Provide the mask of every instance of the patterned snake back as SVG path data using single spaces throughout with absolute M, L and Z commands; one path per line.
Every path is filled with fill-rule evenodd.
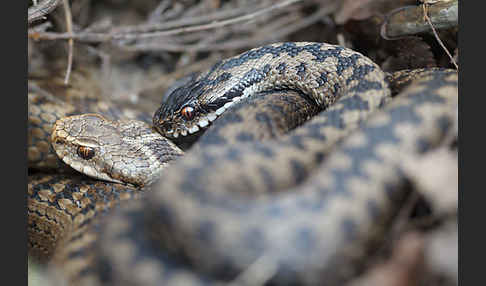
M 339 285 L 362 269 L 363 259 L 380 241 L 409 191 L 399 162 L 405 157 L 426 152 L 439 145 L 454 121 L 457 108 L 457 75 L 455 71 L 439 70 L 421 72 L 414 82 L 392 100 L 385 73 L 369 59 L 354 51 L 333 45 L 313 43 L 279 43 L 255 49 L 216 64 L 210 71 L 174 91 L 154 116 L 154 126 L 165 136 L 178 137 L 200 132 L 214 122 L 214 126 L 203 135 L 194 148 L 161 172 L 157 183 L 151 186 L 143 198 L 104 218 L 86 232 L 79 234 L 54 254 L 56 267 L 67 280 L 74 284 L 147 285 L 212 285 L 231 282 L 247 285 Z M 309 104 L 325 110 L 301 127 L 277 140 L 252 141 L 252 135 L 243 130 L 236 135 L 238 144 L 227 144 L 216 131 L 218 122 L 245 97 L 261 94 L 275 88 L 297 90 Z M 81 263 L 85 257 L 90 257 L 89 265 Z M 75 244 L 83 246 L 70 251 Z M 86 237 L 97 237 L 87 242 Z

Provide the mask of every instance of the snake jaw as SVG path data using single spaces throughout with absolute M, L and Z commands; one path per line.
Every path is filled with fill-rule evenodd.
M 172 138 L 177 138 L 180 136 L 185 136 L 195 134 L 202 131 L 206 129 L 219 117 L 230 107 L 239 100 L 235 100 L 225 104 L 221 107 L 212 112 L 205 114 L 199 114 L 196 119 L 189 121 L 184 120 L 178 116 L 175 116 L 171 119 L 161 120 L 157 120 L 154 125 L 158 131 L 164 136 Z
M 180 136 L 184 137 L 185 136 L 195 134 L 199 132 L 203 131 L 209 127 L 213 121 L 217 119 L 225 110 L 221 108 L 213 112 L 207 113 L 200 111 L 198 111 L 194 118 L 189 121 L 179 116 L 177 112 L 168 118 L 165 118 L 157 116 L 154 117 L 154 125 L 158 132 L 162 134 L 163 136 L 171 138 L 177 138 Z
M 164 136 L 171 138 L 176 138 L 194 134 L 205 130 L 219 117 L 234 104 L 238 102 L 242 99 L 248 97 L 248 93 L 241 96 L 232 98 L 228 101 L 224 101 L 217 105 L 213 104 L 210 106 L 204 106 L 199 104 L 193 103 L 195 115 L 190 121 L 182 117 L 182 108 L 176 111 L 168 112 L 167 107 L 159 109 L 154 116 L 153 120 L 153 124 L 159 133 L 160 133 Z

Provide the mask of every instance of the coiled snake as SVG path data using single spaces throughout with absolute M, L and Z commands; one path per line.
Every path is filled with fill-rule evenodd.
M 149 191 L 141 198 L 103 218 L 91 228 L 82 220 L 95 215 L 95 211 L 66 211 L 74 222 L 80 215 L 83 232 L 74 227 L 74 231 L 56 251 L 53 260 L 61 274 L 72 284 L 155 285 L 208 285 L 234 283 L 244 285 L 339 285 L 363 267 L 363 259 L 380 241 L 409 191 L 400 164 L 403 157 L 416 153 L 423 153 L 439 145 L 454 120 L 457 107 L 457 72 L 446 70 L 416 72 L 414 82 L 392 100 L 387 75 L 367 57 L 349 49 L 328 44 L 305 43 L 279 43 L 257 48 L 216 64 L 207 72 L 173 91 L 154 115 L 153 125 L 163 135 L 171 139 L 196 134 L 214 123 L 191 150 L 162 170 L 157 150 L 172 150 L 171 143 L 161 144 L 155 131 L 137 126 L 138 136 L 144 142 L 130 149 L 136 154 L 147 153 L 152 163 L 134 162 L 131 154 L 108 152 L 105 142 L 116 142 L 116 148 L 126 143 L 114 135 L 124 133 L 111 125 L 102 130 L 97 128 L 106 122 L 102 117 L 91 115 L 72 117 L 56 123 L 52 136 L 53 146 L 64 161 L 94 177 L 101 173 L 101 179 L 146 187 Z M 274 89 L 291 92 L 315 112 L 325 110 L 292 132 L 276 140 L 254 141 L 255 136 L 245 130 L 236 133 L 231 145 L 218 132 L 218 122 L 229 128 L 243 119 L 237 117 L 223 121 L 227 110 L 235 108 L 256 94 L 269 96 Z M 39 218 L 39 206 L 60 203 L 58 197 L 41 196 L 39 185 L 32 184 L 30 205 L 35 206 Z M 84 196 L 77 184 L 69 199 Z M 254 116 L 262 123 L 270 121 L 260 111 Z M 109 162 L 102 165 L 87 165 L 98 161 Z M 153 166 L 153 173 L 146 173 L 147 165 Z M 132 187 L 112 184 L 126 190 Z M 175 159 L 182 152 L 170 153 Z M 107 136 L 107 128 L 115 131 Z M 402 85 L 398 79 L 393 85 Z

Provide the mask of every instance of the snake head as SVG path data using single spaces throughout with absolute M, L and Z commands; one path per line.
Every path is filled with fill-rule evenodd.
M 153 119 L 153 126 L 164 136 L 170 138 L 176 138 L 200 132 L 204 130 L 233 103 L 233 99 L 227 97 L 228 87 L 233 86 L 226 83 L 232 76 L 227 72 L 215 71 L 220 63 L 217 63 L 208 74 L 194 79 L 177 88 L 164 98 L 160 108 L 155 113 Z
M 135 120 L 127 120 L 111 121 L 98 114 L 84 114 L 65 117 L 55 122 L 51 136 L 51 143 L 54 150 L 60 159 L 74 169 L 88 176 L 117 183 L 128 183 L 140 187 L 150 184 L 157 178 L 160 171 L 170 161 L 182 155 L 182 151 L 171 142 L 152 129 L 150 125 L 144 122 Z
M 164 136 L 170 138 L 178 138 L 180 135 L 185 136 L 189 134 L 193 134 L 207 127 L 210 122 L 207 118 L 208 111 L 198 102 L 196 94 L 200 94 L 202 88 L 195 83 L 192 83 L 188 86 L 183 86 L 178 88 L 171 93 L 156 112 L 153 118 L 153 126 Z

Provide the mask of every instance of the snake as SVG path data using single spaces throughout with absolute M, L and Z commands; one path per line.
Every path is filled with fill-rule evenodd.
M 211 69 L 172 91 L 153 116 L 150 140 L 122 153 L 108 153 L 109 162 L 123 162 L 118 167 L 110 163 L 111 168 L 88 165 L 87 161 L 105 161 L 105 145 L 88 136 L 94 134 L 121 147 L 123 141 L 92 127 L 104 124 L 104 118 L 91 114 L 64 119 L 55 123 L 51 138 L 53 147 L 62 160 L 87 174 L 126 188 L 141 187 L 147 190 L 141 200 L 134 200 L 103 217 L 97 225 L 69 238 L 69 243 L 54 253 L 58 268 L 69 284 L 162 285 L 339 285 L 363 269 L 363 260 L 380 242 L 410 191 L 400 165 L 401 159 L 412 154 L 424 153 L 438 146 L 453 124 L 457 108 L 457 72 L 452 70 L 421 71 L 390 75 L 382 71 L 376 63 L 360 53 L 344 47 L 324 43 L 286 42 L 256 48 L 217 63 Z M 295 93 L 317 114 L 286 135 L 258 141 L 244 128 L 228 143 L 218 132 L 218 123 L 229 129 L 243 118 L 224 119 L 237 107 L 262 95 L 267 98 L 272 90 Z M 170 162 L 155 162 L 154 149 L 160 149 L 160 138 L 180 139 L 203 133 L 192 149 Z M 148 174 L 145 163 L 129 164 L 129 151 L 141 152 L 147 149 L 155 174 Z M 407 85 L 398 95 L 392 97 L 393 86 Z M 268 122 L 267 117 L 257 112 L 257 122 Z M 392 83 L 390 77 L 400 79 Z M 115 173 L 106 174 L 107 168 Z M 120 128 L 128 130 L 126 123 Z M 117 128 L 115 133 L 124 134 Z

